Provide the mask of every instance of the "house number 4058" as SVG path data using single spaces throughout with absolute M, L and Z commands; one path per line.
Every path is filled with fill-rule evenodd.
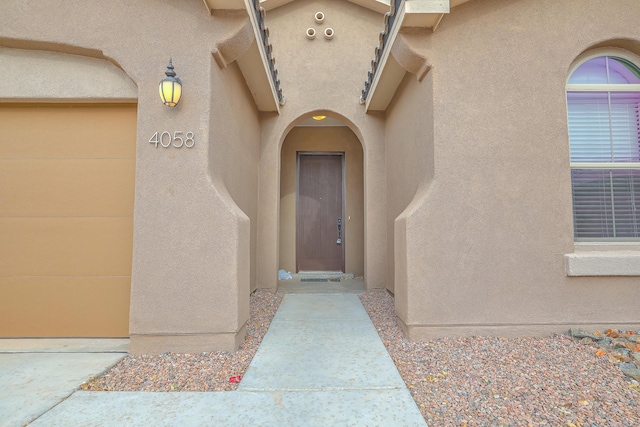
M 178 148 L 185 147 L 190 148 L 195 145 L 195 137 L 194 132 L 190 131 L 185 132 L 181 131 L 176 131 L 172 134 L 168 131 L 164 131 L 162 132 L 155 132 L 153 136 L 149 139 L 149 143 L 154 144 L 156 148 L 160 145 L 162 147 L 167 148 L 171 146 Z

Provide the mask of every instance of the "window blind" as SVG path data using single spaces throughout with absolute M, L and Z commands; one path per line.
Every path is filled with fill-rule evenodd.
M 567 92 L 568 108 L 568 122 L 571 162 L 640 162 L 640 126 L 638 114 L 640 99 L 640 93 L 636 92 Z
M 586 240 L 609 239 L 615 238 L 622 239 L 635 239 L 640 237 L 640 170 L 584 169 L 572 169 L 571 174 L 573 191 L 574 221 L 575 238 Z
M 571 164 L 571 175 L 573 192 L 574 232 L 576 240 L 629 239 L 637 240 L 640 236 L 640 125 L 639 116 L 640 92 L 567 92 L 568 118 Z

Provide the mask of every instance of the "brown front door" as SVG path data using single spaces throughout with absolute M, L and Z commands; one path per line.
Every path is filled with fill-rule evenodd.
M 296 246 L 297 271 L 344 271 L 344 250 L 343 191 L 343 153 L 298 153 L 297 233 Z

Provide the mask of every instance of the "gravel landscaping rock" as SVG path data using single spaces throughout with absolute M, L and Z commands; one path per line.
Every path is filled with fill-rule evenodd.
M 598 348 L 594 343 L 586 345 L 564 334 L 541 338 L 470 337 L 437 339 L 426 342 L 411 342 L 405 339 L 396 321 L 393 297 L 386 292 L 366 292 L 361 299 L 398 369 L 430 427 L 441 426 L 640 426 L 640 389 L 638 382 L 628 377 L 606 357 L 595 356 Z M 582 338 L 591 339 L 591 333 L 585 333 Z
M 268 328 L 282 299 L 282 295 L 258 290 L 250 296 L 250 319 L 247 324 L 247 334 L 244 342 L 236 352 L 210 352 L 194 354 L 179 354 L 169 353 L 151 356 L 128 356 L 103 375 L 81 386 L 83 390 L 106 391 L 148 391 L 159 392 L 182 391 L 228 391 L 237 389 L 238 382 L 230 382 L 231 378 L 244 375 Z

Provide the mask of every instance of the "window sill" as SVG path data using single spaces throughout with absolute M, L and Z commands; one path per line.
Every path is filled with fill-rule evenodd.
M 564 255 L 566 275 L 571 277 L 578 276 L 640 276 L 640 251 L 632 250 L 617 250 L 613 251 L 590 251 L 578 252 Z

